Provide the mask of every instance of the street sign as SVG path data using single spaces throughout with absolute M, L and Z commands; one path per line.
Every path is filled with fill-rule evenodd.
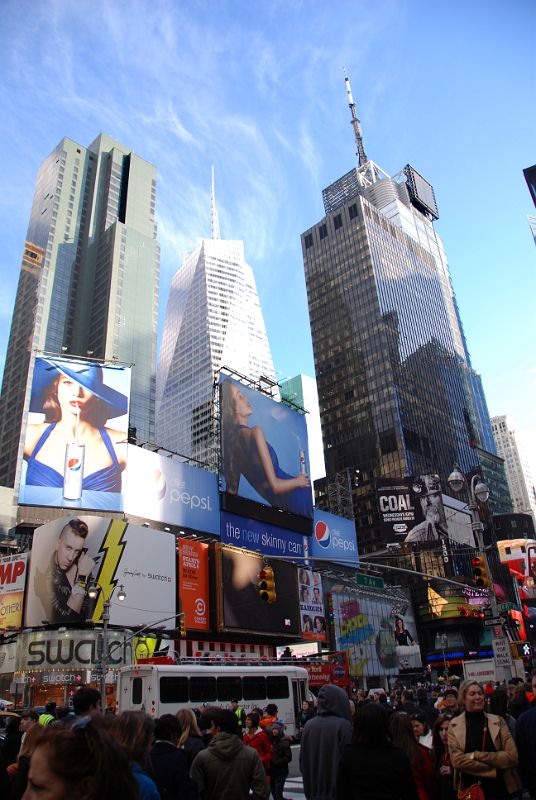
M 494 654 L 495 667 L 512 667 L 512 658 L 509 641 L 507 638 L 502 638 L 498 639 L 493 639 L 492 643 Z
M 482 607 L 482 611 L 483 613 L 485 618 L 488 618 L 493 616 L 493 611 L 491 607 L 492 606 L 484 606 Z
M 497 617 L 485 618 L 483 621 L 483 625 L 486 627 L 492 627 L 497 625 L 499 626 L 505 624 L 506 620 L 503 616 Z
M 379 577 L 372 576 L 364 574 L 356 574 L 356 581 L 357 585 L 363 587 L 370 588 L 385 589 L 385 583 L 383 579 Z

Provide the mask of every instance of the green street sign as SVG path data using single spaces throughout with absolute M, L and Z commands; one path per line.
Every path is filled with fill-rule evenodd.
M 357 585 L 368 588 L 385 589 L 385 584 L 383 579 L 379 577 L 370 576 L 365 574 L 356 574 L 356 581 Z

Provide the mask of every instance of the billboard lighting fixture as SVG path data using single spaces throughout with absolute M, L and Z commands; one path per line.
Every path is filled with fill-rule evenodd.
M 171 530 L 169 526 L 165 526 L 164 529 L 164 531 L 169 532 L 171 531 L 169 530 Z

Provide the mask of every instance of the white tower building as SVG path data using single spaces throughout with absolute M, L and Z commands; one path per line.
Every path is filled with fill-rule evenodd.
M 492 429 L 498 455 L 504 459 L 506 476 L 512 499 L 515 513 L 531 513 L 536 524 L 536 500 L 534 483 L 528 462 L 522 451 L 516 442 L 515 432 L 508 429 L 507 418 L 503 416 L 491 417 Z
M 275 382 L 275 373 L 253 271 L 244 256 L 244 242 L 237 240 L 224 240 L 219 238 L 219 226 L 214 197 L 214 177 L 212 177 L 212 238 L 201 240 L 193 252 L 185 256 L 182 265 L 172 279 L 157 369 L 156 416 L 156 440 L 161 446 L 188 457 L 210 464 L 213 441 L 213 384 L 216 375 L 223 365 L 253 380 L 264 376 Z

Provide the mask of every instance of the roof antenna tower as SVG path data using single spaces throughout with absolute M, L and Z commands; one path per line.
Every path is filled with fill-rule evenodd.
M 354 130 L 354 135 L 357 149 L 356 153 L 358 160 L 358 166 L 361 167 L 368 161 L 364 147 L 362 134 L 361 130 L 360 121 L 357 116 L 356 109 L 351 90 L 350 81 L 346 72 L 346 68 L 344 68 L 346 91 L 347 91 L 349 107 L 351 112 L 351 123 Z
M 214 179 L 214 167 L 212 164 L 212 171 L 211 194 L 211 221 L 212 239 L 220 239 L 220 231 L 218 214 L 216 206 L 215 198 Z

